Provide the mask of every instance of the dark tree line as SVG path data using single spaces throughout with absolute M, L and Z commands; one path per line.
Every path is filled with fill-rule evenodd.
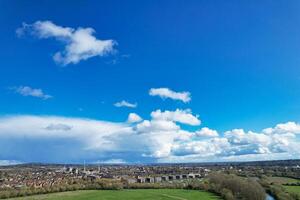
M 265 190 L 264 189 L 256 180 L 249 178 L 245 178 L 234 175 L 231 175 L 219 173 L 214 173 L 209 176 L 209 191 L 212 191 L 222 196 L 224 199 L 229 200 L 241 199 L 248 200 L 265 200 L 266 196 Z
M 276 199 L 277 200 L 300 200 L 300 195 L 298 194 L 292 193 L 288 193 L 284 187 L 283 185 L 276 183 L 270 183 L 267 178 L 266 176 L 262 176 L 260 180 L 260 184 L 266 189 L 268 193 L 272 194 Z M 296 183 L 294 184 L 296 185 L 298 184 Z M 290 184 L 292 185 L 293 185 L 293 183 Z M 289 184 L 285 184 L 288 185 L 290 185 Z

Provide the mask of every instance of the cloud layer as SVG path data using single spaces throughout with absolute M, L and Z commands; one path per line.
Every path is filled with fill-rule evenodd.
M 152 112 L 149 119 L 144 120 L 135 113 L 130 114 L 127 121 L 118 123 L 88 119 L 51 116 L 34 116 L 30 115 L 8 116 L 0 118 L 0 160 L 17 160 L 13 162 L 78 162 L 85 160 L 92 162 L 114 160 L 125 162 L 190 162 L 213 161 L 256 160 L 293 158 L 299 158 L 300 152 L 299 147 L 300 124 L 290 122 L 279 124 L 274 127 L 264 129 L 260 132 L 248 131 L 241 129 L 233 129 L 220 134 L 215 130 L 205 127 L 201 128 L 197 131 L 192 131 L 182 128 L 181 124 L 192 126 L 199 126 L 201 120 L 188 110 L 177 109 L 173 111 L 165 111 L 157 110 Z
M 185 91 L 183 92 L 177 92 L 170 90 L 172 89 L 166 88 L 151 88 L 149 91 L 149 95 L 152 96 L 158 96 L 164 99 L 167 98 L 169 98 L 175 100 L 179 100 L 185 103 L 189 102 L 191 99 L 191 95 L 190 93 Z
M 36 21 L 35 23 L 29 24 L 23 23 L 21 28 L 18 28 L 16 32 L 18 36 L 28 33 L 41 39 L 54 38 L 60 42 L 65 45 L 63 50 L 59 51 L 54 54 L 53 58 L 55 62 L 62 65 L 75 64 L 83 60 L 86 60 L 92 57 L 99 56 L 103 56 L 114 52 L 115 41 L 110 39 L 108 40 L 102 40 L 98 39 L 94 36 L 95 30 L 92 28 L 85 28 L 79 27 L 75 29 L 70 27 L 64 27 L 57 25 L 50 21 Z

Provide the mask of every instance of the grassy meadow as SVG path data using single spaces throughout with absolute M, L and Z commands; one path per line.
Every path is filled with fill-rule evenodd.
M 16 198 L 12 198 L 15 200 L 88 200 L 121 200 L 119 199 L 126 200 L 141 200 L 139 199 L 148 200 L 192 200 L 196 199 L 207 200 L 215 200 L 220 198 L 210 193 L 203 191 L 194 190 L 172 189 L 138 189 L 136 190 L 97 190 L 77 191 L 57 193 L 48 194 L 44 195 L 38 195 L 26 197 Z
M 284 186 L 284 187 L 288 193 L 292 193 L 300 195 L 300 186 Z
M 300 182 L 300 180 L 292 178 L 284 177 L 269 177 L 267 178 L 268 182 L 273 183 L 279 184 L 281 185 L 285 184 L 296 183 Z

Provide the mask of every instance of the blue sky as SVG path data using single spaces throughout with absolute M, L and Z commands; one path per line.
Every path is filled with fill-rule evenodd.
M 131 162 L 172 162 L 181 158 L 183 162 L 219 159 L 243 160 L 294 158 L 300 155 L 275 143 L 278 139 L 276 133 L 287 140 L 286 146 L 298 145 L 298 125 L 300 114 L 300 67 L 300 28 L 299 1 L 266 1 L 259 1 L 75 1 L 39 1 L 0 1 L 1 44 L 0 75 L 0 133 L 3 142 L 7 142 L 0 155 L 0 160 L 6 163 L 10 161 L 23 162 L 37 161 L 50 162 L 80 162 L 84 159 L 94 162 L 118 161 Z M 75 120 L 81 119 L 84 127 L 94 126 L 85 120 L 96 120 L 101 127 L 103 122 L 116 126 L 123 126 L 122 130 L 109 134 L 113 136 L 124 133 L 123 128 L 136 132 L 133 140 L 143 136 L 155 140 L 152 145 L 145 144 L 131 149 L 113 140 L 108 140 L 115 145 L 104 148 L 95 148 L 87 153 L 86 148 L 93 145 L 88 142 L 82 142 L 82 137 L 60 138 L 59 131 L 70 132 L 68 136 L 77 133 Z M 158 110 L 173 112 L 172 116 L 181 113 L 183 117 L 190 114 L 202 122 L 197 125 L 192 125 L 170 117 L 159 120 L 180 126 L 180 130 L 189 131 L 189 140 L 179 141 L 175 138 L 168 138 L 163 144 L 157 144 L 155 123 L 158 119 L 150 118 L 150 113 Z M 34 124 L 43 119 L 44 128 L 53 127 L 59 136 L 48 139 L 49 133 L 40 133 L 41 137 L 36 138 L 24 131 L 11 130 L 14 123 L 22 122 L 29 117 Z M 68 60 L 70 51 L 64 49 L 75 44 L 74 39 L 78 30 L 87 31 L 91 27 L 95 32 L 84 33 L 98 41 L 107 41 L 107 45 L 88 44 L 84 38 L 72 55 L 79 56 L 79 61 Z M 161 98 L 163 94 L 152 96 L 148 94 L 150 89 L 167 88 L 175 94 L 189 93 L 191 100 L 187 102 L 174 98 Z M 150 129 L 141 135 L 137 126 L 145 121 L 128 124 L 127 120 L 129 113 L 136 113 L 141 119 L 150 121 Z M 43 25 L 47 22 L 64 30 L 68 36 L 58 36 L 53 33 L 45 35 Z M 201 138 L 199 132 L 204 127 L 217 131 L 218 137 Z M 245 135 L 241 144 L 237 145 L 232 137 L 242 136 L 232 130 L 236 129 L 243 129 Z M 70 154 L 62 156 L 57 153 L 58 144 L 64 146 L 63 151 L 76 152 L 77 157 Z M 216 140 L 221 140 L 229 151 L 220 153 Z M 34 155 L 33 145 L 41 151 L 42 147 L 48 146 L 42 155 Z M 273 127 L 272 137 L 266 138 L 263 129 Z M 119 107 L 114 105 L 122 100 L 133 105 L 129 107 Z M 33 132 L 38 131 L 27 123 L 20 129 Z M 79 55 L 74 53 L 85 46 L 88 50 Z M 199 157 L 200 149 L 210 153 L 205 157 Z M 266 141 L 259 146 L 254 146 L 258 139 Z M 52 57 L 59 51 L 59 60 Z M 62 125 L 71 126 L 70 130 L 65 130 Z M 96 48 L 108 47 L 105 51 Z M 66 120 L 69 124 L 61 122 Z M 97 137 L 98 132 L 92 138 Z

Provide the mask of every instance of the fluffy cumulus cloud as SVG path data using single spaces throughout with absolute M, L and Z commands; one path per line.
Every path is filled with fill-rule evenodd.
M 194 116 L 189 109 L 185 110 L 182 110 L 178 109 L 174 111 L 168 111 L 162 112 L 161 110 L 157 110 L 151 113 L 151 117 L 156 120 L 160 120 L 171 121 L 179 122 L 184 124 L 193 125 L 200 125 L 201 121 L 198 118 L 198 116 Z
M 134 123 L 142 121 L 142 118 L 140 116 L 135 113 L 130 113 L 128 116 L 127 122 L 130 123 Z
M 60 42 L 65 45 L 63 50 L 56 52 L 53 57 L 54 61 L 62 65 L 75 64 L 83 60 L 86 60 L 92 57 L 99 56 L 103 56 L 114 52 L 115 41 L 110 39 L 106 40 L 97 39 L 94 35 L 95 31 L 93 28 L 85 28 L 79 27 L 77 28 L 65 27 L 57 25 L 50 21 L 36 21 L 35 23 L 29 24 L 23 23 L 22 27 L 17 29 L 17 35 L 22 35 L 28 33 L 41 39 L 54 38 Z
M 30 115 L 4 116 L 0 118 L 0 159 L 4 164 L 13 158 L 14 162 L 79 162 L 85 160 L 89 162 L 115 162 L 188 162 L 211 161 L 256 160 L 274 159 L 300 158 L 299 141 L 299 132 L 300 124 L 289 122 L 257 132 L 240 129 L 233 129 L 220 134 L 215 130 L 205 127 L 195 131 L 185 130 L 182 125 L 198 126 L 201 120 L 196 116 L 192 115 L 191 111 L 178 109 L 173 111 L 165 111 L 157 110 L 152 112 L 149 119 L 144 120 L 135 113 L 131 113 L 126 121 L 120 123 L 88 119 L 51 116 L 34 116 Z
M 175 144 L 173 150 L 173 156 L 179 156 L 177 157 L 183 156 L 181 157 L 195 155 L 199 157 L 200 158 L 207 158 L 216 156 L 221 155 L 224 149 L 226 149 L 230 148 L 230 145 L 228 141 L 224 138 L 213 138 L 215 139 L 205 140 L 197 140 L 191 141 L 184 143 L 179 144 Z
M 185 103 L 189 102 L 191 99 L 191 95 L 190 93 L 185 91 L 183 92 L 177 92 L 170 90 L 172 89 L 166 88 L 151 88 L 149 91 L 149 95 L 152 96 L 158 96 L 164 99 L 167 98 L 169 98 L 175 100 L 179 100 Z
M 127 101 L 123 100 L 119 102 L 117 102 L 113 105 L 116 107 L 121 107 L 136 108 L 137 107 L 137 103 L 131 103 Z
M 297 124 L 294 122 L 289 122 L 285 123 L 276 125 L 274 128 L 267 128 L 263 130 L 264 133 L 269 134 L 275 134 L 273 133 L 279 134 L 283 133 L 284 134 L 289 133 L 296 134 L 300 134 L 300 128 L 299 124 Z
M 204 127 L 194 133 L 196 134 L 196 135 L 200 137 L 217 137 L 219 136 L 217 131 L 215 130 L 209 129 L 208 127 Z
M 17 93 L 23 96 L 30 96 L 39 98 L 45 100 L 52 98 L 52 96 L 48 94 L 45 94 L 42 89 L 38 89 L 32 88 L 28 86 L 20 86 L 18 87 L 12 87 L 11 89 L 15 91 Z
M 281 131 L 280 133 L 275 132 L 277 131 L 265 133 L 264 130 L 260 133 L 256 133 L 251 131 L 246 132 L 242 129 L 236 129 L 229 131 L 225 132 L 225 136 L 232 145 L 234 150 L 235 150 L 234 154 L 238 155 L 239 154 L 248 154 L 252 153 L 256 154 L 275 153 L 282 153 L 290 151 L 294 151 L 294 153 L 300 153 L 297 149 L 297 139 L 296 137 L 297 131 L 293 132 L 289 130 L 285 132 Z M 296 125 L 299 127 L 299 124 Z M 268 129 L 272 129 L 274 128 L 270 128 Z M 276 129 L 277 125 L 274 130 Z

